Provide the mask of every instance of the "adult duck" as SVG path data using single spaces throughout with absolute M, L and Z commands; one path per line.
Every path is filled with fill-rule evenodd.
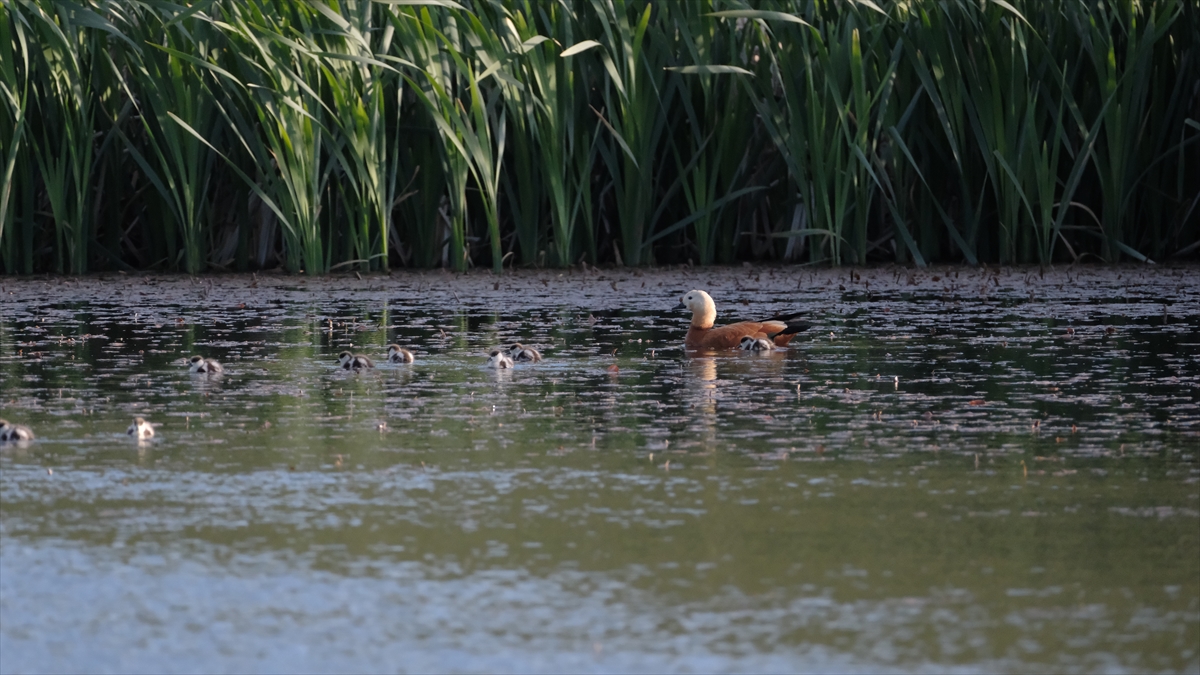
M 717 350 L 738 348 L 743 337 L 762 338 L 769 340 L 777 347 L 785 347 L 796 334 L 808 328 L 809 324 L 798 320 L 799 313 L 777 316 L 761 321 L 744 321 L 714 328 L 716 314 L 715 305 L 710 295 L 703 290 L 692 290 L 682 296 L 680 302 L 674 309 L 690 309 L 693 313 L 691 323 L 685 338 L 686 349 Z

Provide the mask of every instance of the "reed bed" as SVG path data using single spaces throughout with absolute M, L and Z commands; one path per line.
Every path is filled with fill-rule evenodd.
M 78 273 L 102 269 L 239 270 L 281 267 L 314 275 L 345 268 L 557 266 L 609 263 L 632 265 L 776 260 L 839 265 L 872 262 L 1053 263 L 1195 256 L 1200 245 L 1200 9 L 1185 0 L 1135 2 L 954 0 L 894 2 L 803 0 L 648 2 L 641 0 L 341 0 L 211 0 L 186 6 L 159 0 L 0 0 L 0 271 Z

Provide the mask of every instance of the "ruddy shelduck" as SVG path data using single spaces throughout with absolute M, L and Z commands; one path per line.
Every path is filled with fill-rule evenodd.
M 196 355 L 191 357 L 189 361 L 190 367 L 190 372 L 196 374 L 210 374 L 208 375 L 221 374 L 224 372 L 223 366 L 217 360 Z
M 339 354 L 338 359 L 340 366 L 344 369 L 358 371 L 364 369 L 374 368 L 374 362 L 366 356 L 353 354 L 348 351 L 344 351 Z
M 154 437 L 155 432 L 151 424 L 142 417 L 136 417 L 127 429 L 126 434 L 139 439 L 146 439 Z
M 415 358 L 412 352 L 403 348 L 396 344 L 390 344 L 387 349 L 388 353 L 387 360 L 393 363 L 413 363 Z
M 799 314 L 780 315 L 763 321 L 745 321 L 714 328 L 716 313 L 714 302 L 709 294 L 701 290 L 692 290 L 682 296 L 680 302 L 674 309 L 690 309 L 693 313 L 691 323 L 685 338 L 685 348 L 715 350 L 738 348 L 743 337 L 761 338 L 771 341 L 776 347 L 785 347 L 796 334 L 808 328 L 808 324 L 798 320 Z

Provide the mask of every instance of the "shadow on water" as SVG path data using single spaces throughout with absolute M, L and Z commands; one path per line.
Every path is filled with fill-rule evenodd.
M 0 280 L 0 416 L 35 428 L 37 441 L 0 447 L 0 671 L 122 670 L 811 671 L 1196 671 L 1200 663 L 1200 280 L 1195 268 L 1118 267 L 1038 273 L 1030 270 L 782 269 L 531 271 L 504 277 L 418 273 L 385 277 L 130 277 Z M 688 354 L 681 347 L 687 317 L 668 310 L 691 287 L 713 292 L 721 322 L 805 310 L 815 325 L 784 352 Z M 488 348 L 520 341 L 540 348 L 546 360 L 502 372 L 483 367 Z M 189 376 L 185 360 L 197 352 L 226 364 L 222 377 Z M 336 368 L 342 349 L 369 355 L 379 367 L 358 374 Z M 138 444 L 123 433 L 138 414 L 158 425 L 155 439 Z M 415 364 L 383 363 L 392 341 L 416 351 Z

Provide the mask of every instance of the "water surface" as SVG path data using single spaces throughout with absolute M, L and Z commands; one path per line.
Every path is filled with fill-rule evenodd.
M 1198 672 L 1200 661 L 1200 269 L 1187 268 L 823 270 L 799 267 L 447 274 L 440 272 L 318 279 L 273 275 L 215 277 L 113 276 L 0 280 L 0 416 L 35 428 L 38 441 L 0 448 L 0 670 L 6 672 L 383 671 Z M 692 287 L 714 294 L 721 322 L 803 310 L 815 325 L 784 352 L 688 354 L 680 348 L 688 318 L 668 309 Z M 391 341 L 413 348 L 418 361 L 354 375 L 335 368 L 344 348 L 381 359 Z M 489 348 L 516 341 L 538 346 L 547 360 L 500 373 L 482 367 Z M 195 352 L 220 359 L 229 372 L 218 380 L 189 375 L 184 362 Z M 122 433 L 136 414 L 157 424 L 157 438 L 140 444 Z

